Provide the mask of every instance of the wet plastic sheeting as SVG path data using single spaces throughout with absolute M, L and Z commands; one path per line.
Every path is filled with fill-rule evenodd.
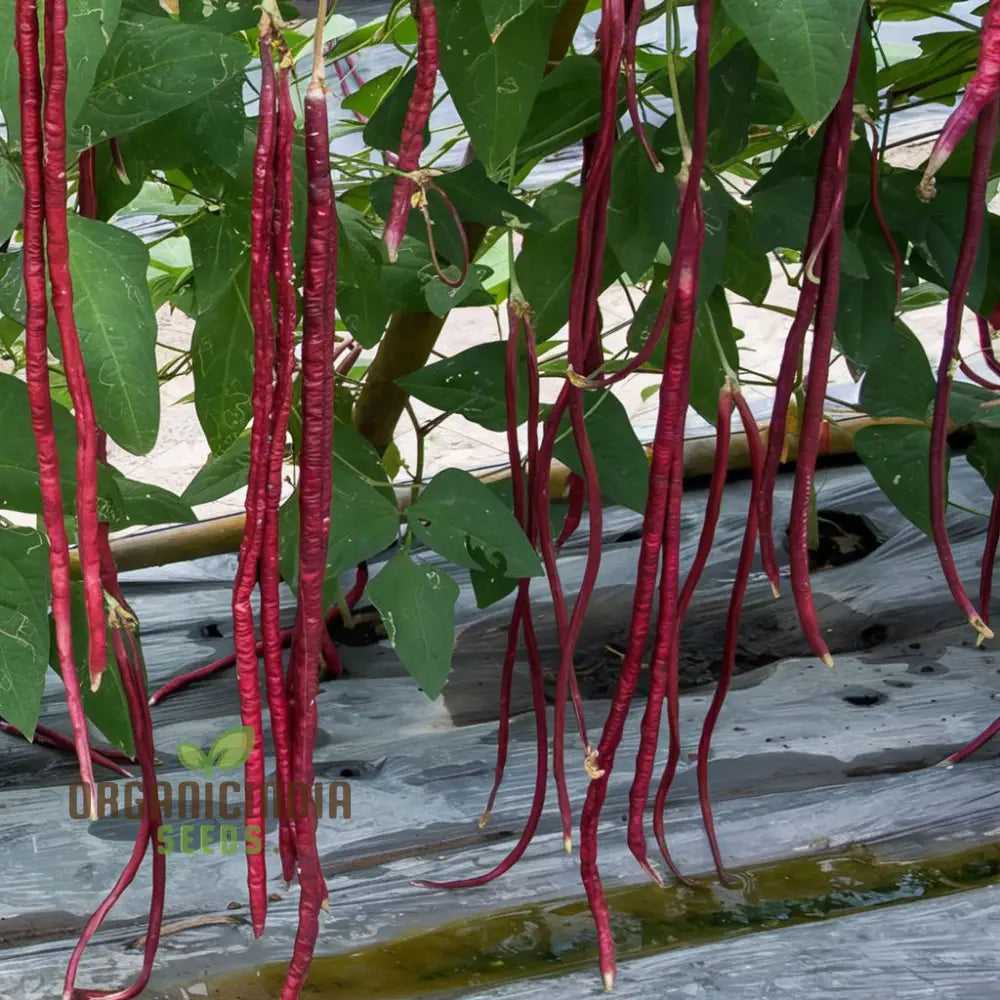
M 737 678 L 713 740 L 711 779 L 722 852 L 731 867 L 862 842 L 909 856 L 996 839 L 1000 807 L 995 765 L 988 757 L 952 770 L 926 768 L 982 730 L 1000 711 L 1000 659 L 992 648 L 979 649 L 946 590 L 930 541 L 894 511 L 861 468 L 841 468 L 818 477 L 818 507 L 863 514 L 884 544 L 861 561 L 815 574 L 813 587 L 837 662 L 833 672 L 816 663 L 797 635 L 790 596 L 775 603 L 763 575 L 755 573 L 744 609 L 744 631 L 765 617 L 773 626 L 776 661 Z M 330 888 L 331 915 L 324 920 L 319 949 L 327 955 L 520 903 L 581 896 L 577 860 L 564 855 L 552 789 L 537 837 L 518 867 L 483 890 L 446 892 L 416 889 L 410 879 L 463 877 L 492 867 L 514 844 L 529 808 L 535 769 L 534 723 L 529 714 L 515 719 L 507 775 L 495 813 L 484 832 L 476 824 L 491 785 L 495 758 L 498 672 L 510 602 L 479 612 L 465 572 L 449 567 L 461 586 L 454 670 L 443 697 L 433 703 L 420 694 L 386 645 L 341 648 L 346 677 L 321 688 L 316 779 L 351 781 L 352 817 L 321 822 L 318 837 Z M 955 997 L 996 997 L 998 890 L 982 890 L 932 902 L 921 902 L 622 963 L 620 996 L 652 997 L 674 982 L 677 996 L 826 998 L 830 996 Z M 65 783 L 75 778 L 70 758 L 4 737 L 0 744 L 0 997 L 55 997 L 79 928 L 116 878 L 131 846 L 135 825 L 124 819 L 91 823 L 68 818 Z M 270 906 L 267 934 L 256 943 L 246 923 L 246 886 L 242 856 L 170 855 L 166 921 L 214 914 L 230 920 L 164 937 L 153 982 L 153 995 L 174 996 L 174 985 L 289 957 L 297 912 L 297 888 L 286 890 L 270 854 L 271 889 L 283 898 Z M 129 574 L 126 593 L 139 614 L 152 685 L 229 651 L 229 601 L 234 559 L 218 558 Z M 579 654 L 597 659 L 626 633 L 641 519 L 630 511 L 606 511 L 603 564 Z M 240 718 L 232 670 L 153 709 L 161 778 L 175 784 L 189 776 L 175 756 L 179 741 L 205 746 Z M 708 569 L 690 613 L 686 640 L 718 658 L 723 617 L 745 517 L 747 484 L 730 485 Z M 690 874 L 711 869 L 695 793 L 692 761 L 710 691 L 693 689 L 682 700 L 682 764 L 667 816 L 674 859 Z M 88 952 L 79 983 L 107 987 L 130 981 L 140 966 L 139 952 L 127 946 L 143 932 L 150 877 L 144 869 Z M 643 881 L 625 845 L 624 818 L 641 706 L 633 711 L 618 757 L 601 829 L 601 867 L 609 887 Z M 596 992 L 596 971 L 508 985 L 476 997 L 582 996 Z M 955 554 L 970 589 L 976 585 L 985 521 L 955 510 L 950 521 Z M 962 458 L 953 462 L 952 500 L 974 508 L 988 508 L 988 491 Z M 533 589 L 547 665 L 554 669 L 557 650 L 546 585 L 539 579 Z M 564 587 L 573 594 L 583 567 L 586 523 L 559 560 Z M 690 560 L 701 523 L 704 491 L 686 493 L 683 561 Z M 46 692 L 44 722 L 66 728 L 61 692 L 53 682 Z M 569 784 L 578 819 L 587 779 L 573 751 Z M 608 703 L 588 702 L 587 719 L 596 740 Z M 775 524 L 785 522 L 791 478 L 778 496 Z M 527 706 L 525 667 L 518 664 L 517 708 Z

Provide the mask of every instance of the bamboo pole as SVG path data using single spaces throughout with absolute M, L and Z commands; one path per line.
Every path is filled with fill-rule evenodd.
M 111 548 L 119 571 L 124 572 L 237 552 L 242 539 L 245 515 L 237 514 L 190 524 L 186 524 L 112 539 Z M 852 417 L 828 422 L 829 434 L 820 455 L 843 456 L 854 454 L 854 437 L 862 427 L 899 423 L 920 425 L 920 421 L 903 418 Z M 711 474 L 715 450 L 714 436 L 686 440 L 684 451 L 684 478 L 691 481 Z M 732 433 L 728 466 L 731 471 L 744 471 L 750 466 L 746 434 Z M 561 463 L 554 462 L 550 478 L 550 497 L 558 499 L 565 497 L 570 469 Z M 497 483 L 510 477 L 509 469 L 501 469 L 480 476 L 484 483 Z M 401 511 L 410 503 L 411 487 L 397 487 L 397 498 Z M 787 460 L 793 463 L 797 454 L 797 439 L 792 435 L 787 442 Z M 74 548 L 70 551 L 72 577 L 79 579 L 78 551 Z M 647 459 L 652 449 L 646 447 Z

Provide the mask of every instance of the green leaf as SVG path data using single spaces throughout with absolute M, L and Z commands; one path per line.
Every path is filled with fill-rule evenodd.
M 114 470 L 113 475 L 122 498 L 125 516 L 112 522 L 112 530 L 117 530 L 134 525 L 150 526 L 168 524 L 190 523 L 198 520 L 189 505 L 171 491 L 159 486 L 129 479 Z
M 340 575 L 389 548 L 397 539 L 399 531 L 399 512 L 397 506 L 347 466 L 337 464 L 334 469 L 329 540 L 324 585 L 324 605 L 329 608 L 335 599 Z M 279 514 L 279 564 L 282 576 L 294 593 L 298 590 L 299 513 L 299 497 L 297 492 L 282 505 Z
M 177 745 L 177 755 L 181 764 L 189 770 L 199 772 L 210 769 L 209 759 L 202 749 L 192 743 L 182 742 Z
M 181 495 L 181 500 L 192 506 L 209 503 L 227 496 L 247 485 L 250 460 L 250 433 L 242 433 L 228 449 L 219 455 L 213 457 L 201 468 Z
M 868 274 L 868 278 L 858 278 L 842 273 L 836 328 L 838 346 L 857 368 L 863 369 L 893 351 L 900 335 L 893 321 L 896 292 L 895 275 L 891 259 L 884 247 L 884 241 L 879 233 L 879 243 L 874 242 L 874 237 L 861 239 L 860 250 Z
M 931 432 L 929 428 L 910 425 L 878 425 L 860 428 L 855 437 L 856 451 L 881 489 L 904 516 L 928 535 L 932 534 L 930 520 L 929 461 Z
M 119 670 L 113 655 L 109 658 L 97 692 L 91 691 L 89 673 L 89 631 L 82 583 L 73 583 L 71 590 L 71 617 L 74 661 L 86 715 L 108 741 L 131 757 L 136 755 L 127 699 Z M 49 626 L 50 643 L 49 650 L 49 664 L 55 673 L 61 676 L 53 622 L 50 615 Z M 108 625 L 108 648 L 112 649 L 112 632 Z M 137 635 L 136 641 L 141 650 L 141 641 Z
M 548 55 L 549 30 L 562 0 L 537 0 L 522 14 L 506 22 L 500 34 L 492 38 L 478 0 L 456 0 L 439 11 L 440 67 L 452 98 L 478 157 L 492 178 L 501 173 L 523 133 L 541 84 Z
M 672 250 L 676 238 L 679 195 L 676 181 L 670 168 L 657 173 L 642 148 L 634 130 L 629 132 L 616 144 L 613 156 L 611 190 L 608 208 L 608 242 L 625 272 L 632 281 L 639 281 L 647 272 L 663 245 Z
M 368 227 L 362 214 L 355 209 L 342 203 L 338 207 L 338 265 L 337 312 L 352 336 L 364 347 L 371 348 L 379 342 L 392 311 L 382 294 L 381 287 L 382 256 L 380 240 Z
M 222 210 L 204 212 L 183 227 L 190 245 L 196 303 L 199 313 L 207 311 L 243 277 L 243 270 L 249 254 L 249 215 L 244 204 L 223 205 Z
M 70 269 L 74 292 L 74 316 L 98 422 L 117 444 L 135 455 L 147 454 L 156 442 L 160 417 L 159 385 L 155 352 L 157 324 L 147 281 L 149 255 L 141 239 L 120 228 L 71 214 L 68 219 L 70 242 Z M 0 282 L 0 309 L 23 325 L 27 316 L 20 253 L 3 255 Z M 49 307 L 49 345 L 56 357 L 62 358 L 58 328 Z
M 710 424 L 715 425 L 717 419 L 719 393 L 725 381 L 726 375 L 719 356 L 720 345 L 731 371 L 739 371 L 739 357 L 729 305 L 724 290 L 717 286 L 708 300 L 699 304 L 696 320 L 696 331 L 692 347 L 689 382 L 690 403 L 697 413 Z
M 408 510 L 407 520 L 415 536 L 426 545 L 454 563 L 473 569 L 498 571 L 514 579 L 541 575 L 543 571 L 538 557 L 512 513 L 486 486 L 468 472 L 453 468 L 438 472 Z
M 525 235 L 522 248 L 515 261 L 515 269 L 523 294 L 533 308 L 536 337 L 540 342 L 551 338 L 568 322 L 568 318 L 580 203 L 580 189 L 574 185 L 562 183 L 540 195 L 535 207 L 548 216 L 553 225 L 548 232 L 529 231 Z M 606 288 L 621 271 L 609 244 L 604 257 L 601 289 Z
M 216 770 L 230 770 L 235 769 L 243 765 L 249 757 L 254 747 L 256 736 L 255 730 L 250 726 L 239 725 L 231 728 L 222 733 L 212 744 L 208 756 L 211 762 L 211 767 Z
M 150 259 L 146 247 L 137 236 L 105 223 L 69 215 L 70 265 L 74 291 L 74 311 L 98 423 L 120 447 L 138 456 L 148 453 L 156 443 L 160 418 L 160 401 L 156 357 L 157 324 L 146 279 Z
M 714 165 L 724 164 L 741 153 L 746 146 L 754 106 L 747 96 L 754 93 L 759 60 L 756 52 L 746 40 L 742 40 L 711 68 L 709 75 L 709 116 L 707 142 L 708 162 Z M 694 80 L 693 62 L 688 67 L 678 82 L 684 109 L 693 108 Z
M 966 456 L 969 463 L 982 477 L 991 491 L 995 492 L 1000 485 L 1000 429 L 984 427 L 977 427 L 975 437 L 967 452 Z
M 472 265 L 468 270 L 465 280 L 456 288 L 442 282 L 436 274 L 423 288 L 428 309 L 438 317 L 444 317 L 453 309 L 468 304 L 470 299 L 475 300 L 482 291 L 483 283 L 491 273 L 489 269 L 478 265 Z M 455 266 L 445 271 L 450 280 L 457 281 L 461 274 Z M 492 299 L 488 299 L 488 304 L 492 304 Z
M 611 390 L 601 390 L 584 393 L 584 422 L 593 455 L 602 496 L 612 502 L 641 513 L 645 510 L 648 488 L 649 466 L 644 449 L 636 434 L 624 406 Z M 561 421 L 553 456 L 579 475 L 583 475 L 583 469 L 572 431 L 568 413 Z
M 249 51 L 243 43 L 202 27 L 130 12 L 121 19 L 98 69 L 93 86 L 75 122 L 75 130 L 79 132 L 81 145 L 95 144 L 102 140 L 120 135 L 187 105 L 238 76 L 250 60 Z
M 365 125 L 362 135 L 365 144 L 373 149 L 398 151 L 402 130 L 407 111 L 415 85 L 417 69 L 415 64 L 387 94 Z M 429 127 L 424 127 L 421 150 L 429 141 L 430 136 Z
M 249 309 L 249 266 L 247 262 L 226 290 L 217 297 L 209 308 L 199 313 L 192 336 L 191 350 L 197 414 L 213 454 L 225 452 L 246 428 L 252 414 L 252 395 L 254 343 L 252 322 Z
M 68 19 L 66 33 L 68 72 L 66 100 L 66 121 L 74 121 L 91 89 L 100 63 L 108 47 L 108 41 L 114 35 L 119 18 L 121 0 L 67 0 Z M 13 44 L 7 44 L 0 52 L 0 108 L 10 141 L 20 144 L 20 110 L 18 100 L 18 60 Z M 14 37 L 14 2 L 0 4 L 0 38 L 11 41 Z
M 375 576 L 368 586 L 368 596 L 380 613 L 390 642 L 401 662 L 429 698 L 436 699 L 441 693 L 450 671 L 455 631 L 454 607 L 459 595 L 459 587 L 452 578 L 440 570 L 418 564 L 405 552 L 400 552 Z
M 37 452 L 32 430 L 27 387 L 22 380 L 12 375 L 0 374 L 0 425 L 6 430 L 0 438 L 0 508 L 37 513 L 41 513 L 41 507 Z M 76 481 L 75 468 L 76 435 L 74 419 L 68 410 L 53 402 L 53 418 L 60 461 L 59 467 L 63 504 L 70 505 L 74 502 Z
M 0 595 L 0 715 L 17 728 L 30 740 L 33 736 L 41 705 L 49 651 L 49 633 L 47 615 L 49 592 L 48 540 L 39 532 L 28 528 L 0 527 L 0 577 L 4 580 Z
M 926 420 L 936 395 L 936 381 L 929 364 L 925 350 L 914 334 L 901 325 L 894 331 L 893 342 L 885 343 L 885 350 L 874 358 L 868 366 L 861 388 L 860 403 L 866 413 L 876 417 L 902 416 L 920 420 Z
M 744 0 L 723 0 L 722 6 L 728 16 L 747 38 L 760 56 L 773 70 L 789 98 L 809 125 L 823 120 L 833 108 L 843 89 L 847 76 L 861 9 L 861 0 L 760 0 L 751 4 Z
M 159 120 L 156 127 L 169 133 L 183 135 L 192 158 L 205 157 L 230 174 L 235 174 L 240 161 L 241 149 L 246 123 L 243 95 L 243 77 L 236 76 L 217 88 Z
M 771 283 L 771 271 L 767 255 L 757 244 L 754 238 L 752 212 L 734 200 L 730 208 L 722 281 L 726 288 L 758 305 L 764 302 Z
M 498 341 L 475 345 L 451 357 L 426 366 L 409 375 L 396 380 L 397 385 L 415 398 L 444 412 L 453 412 L 491 431 L 501 432 L 506 429 L 507 410 L 505 387 L 506 346 Z M 527 418 L 527 384 L 524 370 L 519 367 L 518 400 L 518 424 Z
M 483 570 L 477 569 L 470 569 L 470 579 L 476 599 L 478 609 L 484 609 L 496 603 L 517 589 L 519 581 L 506 575 L 498 569 Z
M 532 161 L 546 157 L 559 150 L 572 145 L 595 130 L 600 118 L 601 108 L 601 69 L 598 61 L 588 56 L 571 54 L 565 57 L 543 81 L 536 97 L 517 149 L 518 168 Z

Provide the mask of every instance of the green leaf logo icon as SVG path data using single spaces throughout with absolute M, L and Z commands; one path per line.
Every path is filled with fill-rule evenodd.
M 214 742 L 209 752 L 209 757 L 211 762 L 209 766 L 219 770 L 229 770 L 238 768 L 244 764 L 249 757 L 253 749 L 255 740 L 255 732 L 252 726 L 236 726 L 222 733 Z
M 177 745 L 178 758 L 183 766 L 188 769 L 194 771 L 203 771 L 210 767 L 208 758 L 200 748 L 190 743 L 183 742 Z

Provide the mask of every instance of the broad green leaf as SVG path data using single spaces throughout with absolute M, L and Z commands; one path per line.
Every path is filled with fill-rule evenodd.
M 899 336 L 893 320 L 896 291 L 896 282 L 892 262 L 881 236 L 863 236 L 859 234 L 861 254 L 868 274 L 868 278 L 858 278 L 842 273 L 836 327 L 837 345 L 858 369 L 863 369 L 889 354 L 894 349 Z
M 400 144 L 402 130 L 407 111 L 415 85 L 417 69 L 414 65 L 386 95 L 366 124 L 362 134 L 365 144 L 373 149 L 397 151 Z M 429 142 L 429 127 L 425 126 L 421 150 Z
M 672 251 L 678 229 L 679 193 L 671 162 L 663 172 L 656 172 L 643 150 L 634 130 L 629 132 L 616 144 L 613 157 L 611 190 L 608 208 L 608 242 L 626 274 L 634 281 L 640 280 L 651 267 L 662 245 Z
M 112 530 L 118 530 L 131 525 L 150 526 L 168 524 L 190 523 L 198 520 L 189 505 L 172 492 L 160 486 L 129 479 L 114 470 L 113 474 L 124 505 L 124 517 L 112 522 Z
M 342 108 L 362 115 L 370 120 L 392 86 L 399 77 L 399 67 L 394 67 L 366 80 L 359 89 L 343 97 L 340 103 Z M 413 85 L 411 81 L 410 88 L 411 92 Z M 401 128 L 401 121 L 398 132 Z
M 185 225 L 184 232 L 189 241 L 194 275 L 195 300 L 200 314 L 215 306 L 219 299 L 232 291 L 232 286 L 243 278 L 245 264 L 249 255 L 249 214 L 240 210 L 245 206 L 234 206 L 230 209 L 228 205 L 217 211 L 206 211 Z
M 882 207 L 892 231 L 901 234 L 914 245 L 916 253 L 911 253 L 909 261 L 920 277 L 934 281 L 944 287 L 950 287 L 963 241 L 968 182 L 951 178 L 937 178 L 936 195 L 927 203 L 916 196 L 916 186 L 920 171 L 896 170 L 883 181 Z M 979 312 L 986 289 L 990 266 L 990 244 L 984 228 L 984 238 L 980 244 L 969 287 L 968 305 Z
M 820 122 L 829 114 L 842 92 L 847 76 L 862 4 L 862 0 L 729 0 L 722 0 L 723 9 L 734 24 L 741 30 L 760 56 L 774 71 L 789 98 L 809 124 Z
M 868 363 L 861 389 L 860 403 L 866 413 L 876 417 L 889 417 L 900 416 L 923 420 L 927 419 L 935 398 L 936 381 L 930 367 L 924 347 L 912 332 L 901 325 L 893 331 L 892 339 L 883 341 L 883 350 Z
M 754 238 L 752 213 L 745 207 L 734 200 L 730 207 L 722 281 L 726 288 L 755 304 L 762 304 L 771 285 L 771 271 L 767 255 L 757 244 Z
M 730 370 L 737 372 L 739 368 L 739 355 L 730 310 L 725 293 L 721 287 L 717 287 L 708 299 L 700 303 L 697 311 L 695 336 L 692 346 L 689 382 L 690 404 L 703 419 L 714 426 L 717 419 L 719 393 L 725 381 L 726 373 L 719 355 L 720 347 Z
M 601 494 L 611 502 L 644 513 L 647 498 L 649 467 L 645 452 L 637 436 L 623 404 L 609 389 L 584 393 L 584 421 L 597 472 Z M 568 413 L 560 423 L 554 453 L 555 457 L 579 475 L 584 474 Z
M 479 569 L 470 569 L 470 579 L 476 599 L 477 608 L 484 609 L 496 603 L 517 589 L 519 581 L 508 576 L 498 569 L 483 570 Z M 559 537 L 555 533 L 552 537 Z
M 74 308 L 83 356 L 89 379 L 98 423 L 119 446 L 136 455 L 148 454 L 156 442 L 160 417 L 160 403 L 156 356 L 157 325 L 146 279 L 150 256 L 140 238 L 109 224 L 69 215 L 70 265 L 74 289 Z
M 226 290 L 218 296 L 209 308 L 200 312 L 193 332 L 191 349 L 196 411 L 212 452 L 217 454 L 226 451 L 245 429 L 252 414 L 252 395 L 254 341 L 249 306 L 249 265 L 244 265 Z
M 243 43 L 202 27 L 136 13 L 129 13 L 122 17 L 98 68 L 94 84 L 75 122 L 75 129 L 81 133 L 81 145 L 95 144 L 102 140 L 120 135 L 187 105 L 238 76 L 249 61 L 249 52 Z
M 991 491 L 995 492 L 1000 485 L 1000 429 L 985 427 L 977 427 L 975 437 L 967 452 L 967 459 L 970 465 L 980 474 Z
M 427 365 L 411 374 L 396 380 L 396 384 L 415 398 L 444 412 L 453 412 L 491 431 L 502 432 L 506 429 L 507 411 L 505 384 L 506 346 L 499 342 L 489 342 L 471 347 L 449 358 Z M 527 386 L 524 370 L 519 368 L 518 401 L 518 424 L 527 418 Z
M 213 456 L 198 472 L 182 494 L 181 499 L 192 506 L 209 503 L 227 496 L 247 485 L 250 460 L 250 434 L 247 432 L 240 435 L 227 450 L 217 456 Z
M 452 578 L 440 570 L 418 564 L 403 550 L 383 567 L 368 586 L 368 596 L 380 613 L 390 642 L 401 662 L 429 698 L 436 699 L 441 693 L 450 671 L 454 643 L 455 623 L 454 607 L 459 595 L 459 588 Z
M 184 767 L 192 771 L 202 771 L 211 769 L 208 757 L 200 747 L 188 742 L 182 742 L 177 745 L 177 755 L 180 762 Z
M 491 275 L 489 269 L 478 265 L 472 265 L 468 270 L 465 280 L 457 288 L 443 282 L 436 274 L 425 286 L 424 291 L 428 309 L 438 317 L 444 317 L 453 309 L 469 305 L 493 304 L 491 297 L 484 303 L 480 298 L 483 294 L 483 282 Z M 459 269 L 453 266 L 444 273 L 452 281 L 457 281 L 461 275 Z
M 37 451 L 33 436 L 27 388 L 23 380 L 11 375 L 0 374 L 0 425 L 6 430 L 0 438 L 0 508 L 29 512 L 41 513 L 41 507 Z M 74 419 L 68 411 L 58 404 L 53 404 L 53 418 L 60 461 L 59 467 L 62 496 L 68 511 L 72 511 L 76 483 L 75 464 L 76 436 Z
M 441 71 L 478 157 L 492 178 L 500 175 L 523 133 L 541 84 L 548 55 L 549 30 L 562 0 L 537 0 L 522 14 L 506 22 L 498 36 L 491 36 L 492 25 L 487 25 L 478 0 L 456 0 L 439 10 L 440 61 Z
M 74 121 L 91 89 L 97 71 L 119 19 L 121 0 L 67 0 L 68 19 L 66 33 L 66 45 L 68 68 L 66 103 L 66 118 L 69 123 Z M 18 58 L 13 44 L 6 44 L 0 51 L 0 108 L 10 141 L 20 146 L 20 110 L 18 100 Z M 12 41 L 14 37 L 14 19 L 15 3 L 0 3 L 0 38 Z
M 246 125 L 243 95 L 243 77 L 237 76 L 191 103 L 187 104 L 157 121 L 157 129 L 184 136 L 192 158 L 204 156 L 229 173 L 234 173 L 239 165 L 243 135 Z
M 324 604 L 329 608 L 335 599 L 340 575 L 386 550 L 397 540 L 399 529 L 399 512 L 397 506 L 346 466 L 340 465 L 334 469 L 329 540 L 324 588 Z M 279 564 L 283 578 L 295 593 L 298 585 L 299 498 L 296 492 L 282 506 L 279 513 Z
M 49 634 L 47 614 L 50 593 L 47 539 L 35 529 L 3 526 L 0 530 L 0 577 L 4 580 L 0 595 L 0 715 L 17 728 L 30 740 L 33 736 L 41 705 L 49 651 Z
M 862 427 L 855 436 L 856 451 L 879 486 L 901 513 L 916 526 L 931 536 L 930 513 L 929 470 L 930 428 L 898 424 Z
M 218 770 L 229 770 L 237 768 L 244 764 L 249 757 L 253 749 L 256 737 L 253 727 L 240 725 L 231 728 L 222 733 L 212 744 L 209 753 L 212 768 Z
M 354 338 L 366 348 L 374 347 L 381 337 L 392 311 L 381 293 L 382 252 L 380 239 L 371 231 L 361 212 L 342 203 L 338 207 L 338 238 L 337 311 L 342 321 Z
M 758 66 L 758 56 L 748 42 L 743 39 L 711 68 L 709 75 L 709 116 L 707 142 L 708 163 L 720 165 L 739 155 L 746 146 L 753 110 L 753 102 L 747 98 L 754 93 Z M 689 67 L 678 82 L 684 109 L 693 109 L 694 77 L 693 64 L 689 63 Z
M 517 149 L 518 167 L 541 158 L 573 144 L 594 131 L 600 119 L 601 107 L 601 72 L 599 62 L 589 56 L 570 54 L 564 58 L 543 81 L 536 97 Z
M 473 569 L 500 571 L 513 579 L 541 575 L 543 571 L 538 557 L 512 513 L 487 487 L 468 472 L 453 468 L 437 473 L 408 510 L 407 520 L 415 536 L 426 545 L 454 563 Z
M 515 269 L 523 294 L 533 309 L 536 337 L 540 342 L 551 338 L 568 322 L 573 268 L 575 256 L 580 200 L 579 187 L 562 182 L 539 197 L 536 207 L 550 218 L 552 229 L 545 232 L 528 231 L 525 235 L 522 248 L 515 261 Z M 606 288 L 622 270 L 608 245 L 604 258 L 601 288 Z
M 68 218 L 70 245 L 70 268 L 74 294 L 74 315 L 98 423 L 119 446 L 136 455 L 147 454 L 156 442 L 160 416 L 159 386 L 155 353 L 157 323 L 147 281 L 149 255 L 141 239 L 120 228 L 72 214 Z M 0 309 L 23 325 L 26 315 L 20 253 L 4 255 L 0 280 Z M 49 313 L 49 346 L 58 359 L 62 357 L 58 329 L 50 306 Z

